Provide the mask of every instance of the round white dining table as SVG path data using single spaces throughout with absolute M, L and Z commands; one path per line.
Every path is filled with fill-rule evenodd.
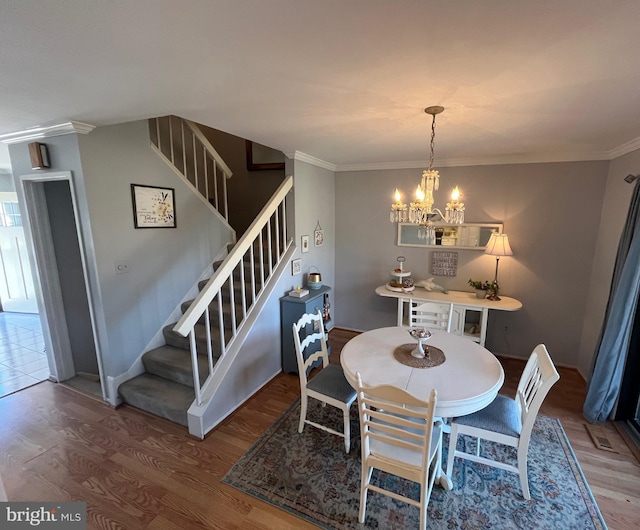
M 484 408 L 493 401 L 504 382 L 504 372 L 500 363 L 492 353 L 473 341 L 458 335 L 441 331 L 432 331 L 433 335 L 424 345 L 440 348 L 446 357 L 444 363 L 430 368 L 415 368 L 400 363 L 394 356 L 395 347 L 405 344 L 418 342 L 408 334 L 408 328 L 390 327 L 376 329 L 359 334 L 347 342 L 341 352 L 341 364 L 346 378 L 352 386 L 356 387 L 356 373 L 360 372 L 363 382 L 367 386 L 390 385 L 404 390 L 421 400 L 428 401 L 431 388 L 437 391 L 436 417 L 449 418 L 470 414 Z
M 431 389 L 435 389 L 437 393 L 435 416 L 445 419 L 470 414 L 484 408 L 494 400 L 504 381 L 504 372 L 500 363 L 492 353 L 472 340 L 444 331 L 432 331 L 433 335 L 426 342 L 426 346 L 435 346 L 444 352 L 445 360 L 441 365 L 425 368 L 416 368 L 402 364 L 394 356 L 394 350 L 403 344 L 418 343 L 408 334 L 408 328 L 398 327 L 376 329 L 359 334 L 346 343 L 341 352 L 341 364 L 346 378 L 352 386 L 356 388 L 356 373 L 360 372 L 364 386 L 390 385 L 404 390 L 421 400 L 428 401 Z M 452 480 L 443 472 L 440 461 L 436 474 L 436 480 L 446 490 L 452 490 Z M 443 432 L 449 432 L 448 425 L 443 425 Z

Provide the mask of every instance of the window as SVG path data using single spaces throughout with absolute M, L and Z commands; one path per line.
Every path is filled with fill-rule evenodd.
M 18 202 L 0 202 L 0 226 L 7 227 L 21 227 L 22 225 L 21 215 Z

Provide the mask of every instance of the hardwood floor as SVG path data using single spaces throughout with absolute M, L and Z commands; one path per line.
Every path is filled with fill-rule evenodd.
M 60 385 L 45 382 L 0 399 L 0 474 L 10 501 L 86 501 L 90 529 L 193 529 L 197 528 L 230 529 L 299 529 L 316 527 L 219 482 L 229 469 L 299 394 L 298 377 L 290 374 L 280 374 L 202 441 L 195 440 L 181 427 L 126 406 L 116 410 L 103 403 Z M 609 528 L 616 530 L 636 529 L 640 523 L 640 465 L 616 430 L 610 424 L 604 427 L 618 454 L 596 449 L 584 426 L 581 409 L 585 391 L 584 383 L 576 370 L 560 369 L 561 378 L 544 403 L 542 413 L 560 418 Z M 524 365 L 520 360 L 502 359 L 506 374 L 503 392 L 512 395 Z M 331 363 L 338 363 L 342 346 L 354 333 L 335 328 L 329 335 L 332 350 Z

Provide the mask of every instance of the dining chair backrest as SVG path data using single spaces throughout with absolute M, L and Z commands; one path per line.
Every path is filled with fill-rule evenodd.
M 362 470 L 361 479 L 360 522 L 364 522 L 367 492 L 371 490 L 411 504 L 420 508 L 421 528 L 425 528 L 427 506 L 436 475 L 436 464 L 440 459 L 442 432 L 440 423 L 434 428 L 434 415 L 437 398 L 437 392 L 432 388 L 428 402 L 420 400 L 400 388 L 385 385 L 373 387 L 365 387 L 358 371 L 356 387 L 360 422 Z M 424 490 L 420 496 L 421 501 L 414 500 L 371 483 L 372 472 L 374 468 L 418 483 Z
M 410 300 L 409 326 L 418 326 L 433 330 L 442 330 L 450 332 L 451 328 L 453 304 L 418 300 Z
M 522 373 L 516 392 L 515 401 L 520 411 L 522 428 L 521 435 L 529 436 L 541 405 L 552 386 L 558 381 L 560 377 L 544 344 L 539 344 L 534 348 Z
M 329 364 L 328 353 L 322 316 L 319 310 L 318 313 L 312 314 L 313 313 L 304 314 L 293 326 L 294 343 L 296 351 L 296 355 L 301 386 L 306 388 L 307 384 L 307 373 L 310 366 L 315 363 L 318 359 L 322 359 L 323 368 Z M 309 354 L 312 349 L 316 350 Z

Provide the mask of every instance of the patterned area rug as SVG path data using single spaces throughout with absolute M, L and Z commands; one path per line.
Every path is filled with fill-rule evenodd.
M 460 459 L 455 460 L 453 479 L 454 487 L 449 493 L 438 486 L 434 487 L 428 509 L 428 525 L 430 529 L 462 530 L 481 529 L 607 529 L 559 420 L 539 415 L 534 426 L 529 453 L 529 477 L 532 500 L 524 501 L 517 474 Z M 223 482 L 296 515 L 322 528 L 347 529 L 362 527 L 358 522 L 360 483 L 360 442 L 357 412 L 352 408 L 351 428 L 353 435 L 350 454 L 345 454 L 343 439 L 308 426 L 298 435 L 299 400 L 295 401 L 224 477 Z M 396 529 L 419 528 L 419 509 L 371 491 L 368 497 L 365 528 Z M 418 487 L 413 483 L 375 471 L 373 483 L 384 484 L 418 499 Z M 329 406 L 323 409 L 310 400 L 310 413 L 341 431 L 341 413 Z M 485 453 L 515 462 L 515 450 L 485 442 Z M 459 442 L 469 448 L 476 442 L 463 436 Z M 445 434 L 444 443 L 445 463 L 448 438 Z

